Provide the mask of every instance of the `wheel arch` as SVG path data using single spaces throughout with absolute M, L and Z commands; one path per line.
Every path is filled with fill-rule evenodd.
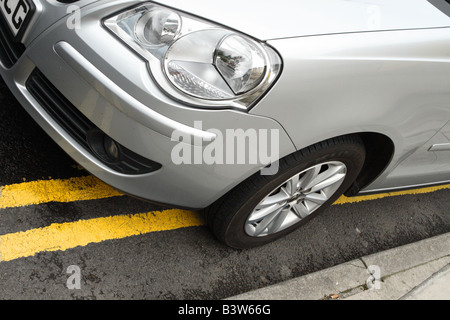
M 379 177 L 389 165 L 394 155 L 395 149 L 394 142 L 386 135 L 374 132 L 352 133 L 358 137 L 363 141 L 366 151 L 366 158 L 362 170 L 355 181 L 345 193 L 346 196 L 353 196 L 358 194 L 361 190 L 369 185 Z

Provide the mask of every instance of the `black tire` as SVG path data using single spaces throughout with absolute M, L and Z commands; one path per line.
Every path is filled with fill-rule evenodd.
M 284 158 L 279 161 L 279 169 L 276 175 L 262 175 L 258 172 L 240 184 L 205 210 L 206 219 L 210 229 L 217 239 L 228 246 L 239 249 L 246 249 L 263 245 L 271 242 L 282 237 L 298 228 L 319 214 L 337 200 L 352 184 L 360 172 L 365 160 L 365 148 L 361 139 L 357 136 L 350 135 L 327 140 L 299 151 Z M 279 232 L 260 237 L 250 236 L 245 232 L 245 226 L 247 219 L 255 207 L 278 186 L 291 177 L 313 166 L 330 161 L 338 161 L 345 164 L 347 172 L 341 185 L 330 198 L 315 211 L 295 224 Z

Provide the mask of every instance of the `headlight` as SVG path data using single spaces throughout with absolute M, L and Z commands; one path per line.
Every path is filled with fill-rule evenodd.
M 105 20 L 105 26 L 148 61 L 151 74 L 159 85 L 167 94 L 192 106 L 212 108 L 223 108 L 227 107 L 247 109 L 268 90 L 281 71 L 281 60 L 277 53 L 269 46 L 244 35 L 168 8 L 158 5 L 146 3 Z

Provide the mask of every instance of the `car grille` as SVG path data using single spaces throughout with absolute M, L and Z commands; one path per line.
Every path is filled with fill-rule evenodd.
M 25 46 L 18 42 L 14 41 L 14 40 L 8 29 L 8 26 L 2 15 L 0 13 L 0 59 L 3 64 L 6 68 L 11 68 L 15 64 L 25 51 Z
M 89 152 L 109 167 L 115 171 L 126 174 L 142 174 L 152 172 L 161 168 L 161 165 L 151 160 L 147 159 L 116 143 L 119 147 L 121 152 L 120 160 L 114 162 L 108 161 L 103 157 L 98 154 L 89 139 L 91 133 L 106 135 L 98 128 L 62 95 L 38 69 L 35 69 L 26 82 L 26 88 L 37 101 L 40 105 L 68 134 Z

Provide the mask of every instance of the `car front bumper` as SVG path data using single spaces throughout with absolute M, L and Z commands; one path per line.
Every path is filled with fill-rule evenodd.
M 81 28 L 69 29 L 67 23 L 67 5 L 39 0 L 35 0 L 37 10 L 24 37 L 24 52 L 19 52 L 17 60 L 10 66 L 1 60 L 0 72 L 5 82 L 18 100 L 39 125 L 77 162 L 90 172 L 115 188 L 138 197 L 173 206 L 196 209 L 205 208 L 249 176 L 261 169 L 261 164 L 175 164 L 172 158 L 172 151 L 180 142 L 171 138 L 174 130 L 187 137 L 193 153 L 202 151 L 209 141 L 216 139 L 217 135 L 206 129 L 214 129 L 224 133 L 228 129 L 277 130 L 279 134 L 278 153 L 280 157 L 294 152 L 295 148 L 285 131 L 275 120 L 234 110 L 212 110 L 191 108 L 169 98 L 154 82 L 145 61 L 129 49 L 102 26 L 102 20 L 113 13 L 138 3 L 138 1 L 80 1 Z M 103 162 L 87 147 L 73 136 L 65 125 L 49 112 L 29 89 L 30 77 L 37 71 L 81 114 L 97 128 L 136 155 L 161 165 L 143 174 L 131 174 L 120 172 Z

